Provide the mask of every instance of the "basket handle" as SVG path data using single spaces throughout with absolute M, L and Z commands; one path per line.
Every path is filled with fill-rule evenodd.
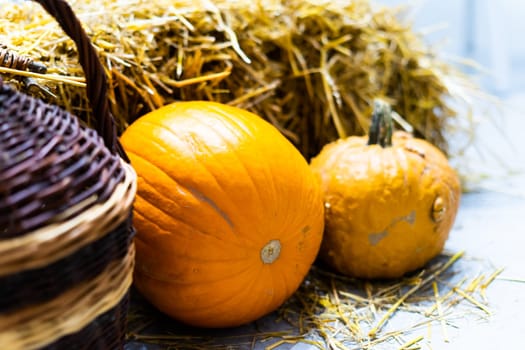
M 33 0 L 42 6 L 58 23 L 62 29 L 73 41 L 77 48 L 80 65 L 82 66 L 86 78 L 87 88 L 87 95 L 93 114 L 95 121 L 95 129 L 102 138 L 106 146 L 112 153 L 117 154 L 127 162 L 129 163 L 129 159 L 119 141 L 116 130 L 115 121 L 110 111 L 107 96 L 107 76 L 97 54 L 95 49 L 83 28 L 79 20 L 70 6 L 65 0 Z

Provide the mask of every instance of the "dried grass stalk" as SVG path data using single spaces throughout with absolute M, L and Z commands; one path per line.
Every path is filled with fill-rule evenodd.
M 445 131 L 457 112 L 451 104 L 448 81 L 461 75 L 438 59 L 409 25 L 398 19 L 393 9 L 375 9 L 365 0 L 344 1 L 282 0 L 233 1 L 113 0 L 70 1 L 98 50 L 110 77 L 110 96 L 112 110 L 118 121 L 119 132 L 144 113 L 176 100 L 214 100 L 248 109 L 272 122 L 308 157 L 317 153 L 324 144 L 339 137 L 364 133 L 368 128 L 371 103 L 374 97 L 384 97 L 394 104 L 394 109 L 414 128 L 416 134 L 447 150 Z M 35 76 L 41 86 L 41 97 L 51 103 L 59 105 L 89 120 L 84 89 L 75 78 L 82 76 L 72 44 L 53 21 L 31 2 L 3 5 L 0 11 L 0 44 L 46 65 L 48 74 L 63 77 L 62 81 Z

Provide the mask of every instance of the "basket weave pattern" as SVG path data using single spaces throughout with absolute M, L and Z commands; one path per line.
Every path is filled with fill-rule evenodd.
M 9 349 L 34 349 L 70 334 L 74 334 L 82 330 L 96 318 L 111 309 L 123 299 L 127 298 L 127 292 L 131 284 L 132 278 L 129 272 L 133 269 L 134 257 L 134 246 L 131 247 L 125 259 L 111 263 L 105 271 L 95 278 L 85 282 L 63 293 L 60 297 L 39 305 L 25 308 L 16 312 L 0 315 L 0 344 L 9 344 Z M 94 340 L 77 337 L 75 349 L 91 349 L 85 344 Z
M 123 181 L 115 189 L 110 198 L 83 211 L 73 218 L 60 223 L 49 225 L 16 239 L 0 241 L 0 285 L 6 286 L 0 289 L 0 309 L 4 312 L 20 307 L 44 301 L 56 296 L 62 291 L 76 284 L 99 274 L 112 260 L 124 258 L 131 244 L 129 208 L 131 207 L 136 188 L 134 171 L 128 165 L 122 163 L 121 168 L 125 171 Z M 49 281 L 60 281 L 60 283 L 49 283 Z
M 136 191 L 136 175 L 118 141 L 112 117 L 107 106 L 106 85 L 107 79 L 94 49 L 74 13 L 65 0 L 35 0 L 49 12 L 77 45 L 80 63 L 86 74 L 87 94 L 98 123 L 94 130 L 87 127 L 75 116 L 57 107 L 16 91 L 0 81 L 0 347 L 8 349 L 123 349 L 129 296 L 135 254 L 133 242 L 132 206 Z
M 89 205 L 106 200 L 123 177 L 123 170 L 120 166 L 118 155 L 114 155 L 106 148 L 100 136 L 93 130 L 83 127 L 75 117 L 55 106 L 48 105 L 41 101 L 14 91 L 6 86 L 0 81 L 0 120 L 2 131 L 0 135 L 0 194 L 0 211 L 10 215 L 0 215 L 0 238 L 9 238 L 24 234 L 36 228 L 53 222 L 66 220 L 82 211 Z

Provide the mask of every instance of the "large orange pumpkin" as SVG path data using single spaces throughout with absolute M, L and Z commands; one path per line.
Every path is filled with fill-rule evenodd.
M 121 141 L 138 175 L 138 190 L 134 213 L 134 224 L 137 229 L 135 283 L 138 290 L 158 309 L 178 320 L 200 327 L 224 327 L 240 325 L 254 320 L 276 309 L 299 287 L 318 253 L 324 224 L 322 198 L 319 185 L 304 158 L 278 130 L 260 117 L 241 109 L 213 102 L 195 101 L 171 104 L 145 115 L 130 126 L 121 137 Z
M 442 251 L 455 219 L 461 194 L 459 179 L 443 153 L 428 142 L 403 132 L 392 132 L 391 110 L 387 104 L 378 100 L 375 104 L 372 126 L 368 137 L 354 136 L 339 140 L 325 146 L 317 157 L 312 160 L 311 167 L 321 180 L 326 209 L 325 220 L 325 232 L 319 256 L 324 263 L 338 272 L 352 277 L 369 278 L 396 278 L 421 267 Z

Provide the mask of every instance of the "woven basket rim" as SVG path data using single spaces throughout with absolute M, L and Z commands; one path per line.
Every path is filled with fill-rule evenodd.
M 129 247 L 127 256 L 123 259 L 112 262 L 105 271 L 93 279 L 65 292 L 57 298 L 39 305 L 29 307 L 4 315 L 0 315 L 0 344 L 12 350 L 20 349 L 27 350 L 37 349 L 52 343 L 64 336 L 78 332 L 100 315 L 111 309 L 120 302 L 127 292 L 132 283 L 135 253 L 134 244 Z
M 10 239 L 0 240 L 0 277 L 25 270 L 42 267 L 73 253 L 80 248 L 97 240 L 110 232 L 128 217 L 134 200 L 137 188 L 136 174 L 131 165 L 120 159 L 125 172 L 124 180 L 118 184 L 111 196 L 105 202 L 94 205 L 73 218 L 63 222 L 50 224 L 25 235 Z

